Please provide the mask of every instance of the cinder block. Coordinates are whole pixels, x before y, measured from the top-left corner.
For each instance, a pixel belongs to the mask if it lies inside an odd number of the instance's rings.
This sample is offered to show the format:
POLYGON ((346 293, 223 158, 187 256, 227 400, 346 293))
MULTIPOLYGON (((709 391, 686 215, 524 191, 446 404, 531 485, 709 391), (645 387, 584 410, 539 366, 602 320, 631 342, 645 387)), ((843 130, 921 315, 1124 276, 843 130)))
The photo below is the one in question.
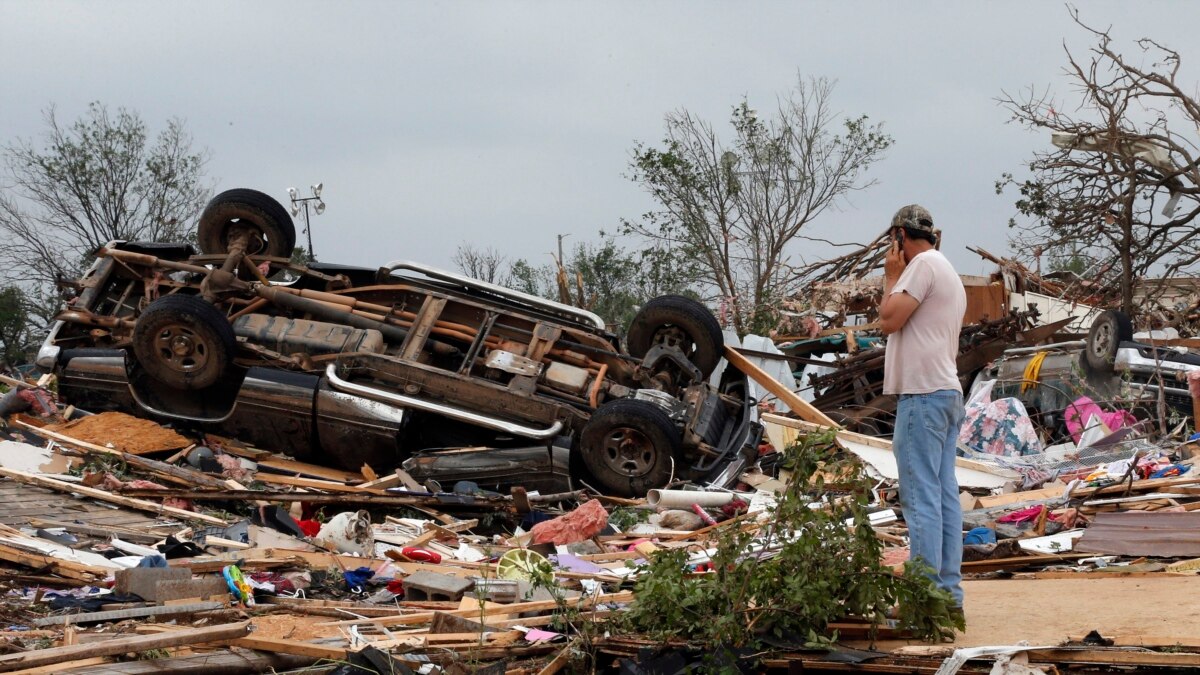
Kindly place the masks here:
POLYGON ((122 594, 135 594, 146 601, 160 604, 165 602, 189 598, 198 598, 202 599, 223 595, 227 592, 224 580, 220 577, 210 576, 194 579, 187 568, 135 568, 118 570, 115 574, 115 592, 122 594))
POLYGON ((156 588, 156 584, 162 581, 189 581, 192 577, 190 570, 183 568, 162 567, 158 568, 135 568, 116 570, 114 591, 120 594, 135 594, 150 602, 158 602, 156 588))
POLYGON ((189 598, 198 598, 202 600, 212 599, 221 599, 229 595, 228 587, 223 577, 210 575, 194 579, 190 579, 183 581, 160 581, 155 584, 156 602, 160 603, 189 598))
POLYGON ((426 571, 419 571, 404 579, 405 601, 460 601, 465 593, 475 585, 469 580, 448 575, 444 575, 426 571))

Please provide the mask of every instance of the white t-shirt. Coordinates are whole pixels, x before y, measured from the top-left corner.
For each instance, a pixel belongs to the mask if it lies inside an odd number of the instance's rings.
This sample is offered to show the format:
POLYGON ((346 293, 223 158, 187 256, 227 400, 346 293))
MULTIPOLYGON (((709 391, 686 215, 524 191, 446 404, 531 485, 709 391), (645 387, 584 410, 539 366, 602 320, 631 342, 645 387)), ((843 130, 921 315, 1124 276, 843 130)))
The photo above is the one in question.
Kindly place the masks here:
POLYGON ((923 394, 941 390, 962 391, 955 366, 959 348, 959 335, 966 308, 966 294, 961 280, 947 259, 939 251, 932 249, 916 255, 908 264, 890 294, 907 293, 919 303, 902 329, 887 337, 884 371, 884 394, 923 394))

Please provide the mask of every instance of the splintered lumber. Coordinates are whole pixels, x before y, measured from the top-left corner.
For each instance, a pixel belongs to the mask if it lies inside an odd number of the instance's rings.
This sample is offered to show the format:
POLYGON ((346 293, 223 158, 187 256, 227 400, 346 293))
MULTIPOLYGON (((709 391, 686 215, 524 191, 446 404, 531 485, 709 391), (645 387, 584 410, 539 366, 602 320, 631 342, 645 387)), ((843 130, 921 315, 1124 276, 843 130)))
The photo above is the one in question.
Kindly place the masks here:
POLYGON ((30 518, 28 522, 33 527, 38 528, 61 529, 74 533, 84 534, 104 539, 108 539, 115 535, 124 540, 132 543, 151 544, 164 540, 165 536, 136 531, 129 528, 109 525, 102 527, 84 525, 65 521, 37 518, 30 518))
MULTIPOLYGON (((560 602, 552 600, 490 605, 484 608, 449 611, 443 613, 466 618, 475 619, 482 616, 501 615, 514 615, 528 612, 552 610, 560 607, 589 606, 608 603, 626 603, 632 601, 634 596, 632 592, 627 591, 616 593, 568 598, 560 602)), ((433 622, 436 612, 423 612, 410 614, 370 619, 357 619, 334 622, 326 622, 316 625, 329 626, 338 626, 368 623, 381 626, 410 625, 433 622)))
POLYGON ((130 466, 147 471, 175 483, 187 486, 199 485, 221 489, 225 487, 221 480, 199 471, 170 464, 73 438, 68 435, 35 426, 18 420, 17 424, 38 434, 86 452, 117 457, 130 466))
MULTIPOLYGON (((82 670, 67 669, 54 671, 54 673, 89 675, 161 675, 165 673, 172 675, 251 675, 259 673, 289 672, 312 665, 317 659, 301 656, 241 650, 236 652, 226 649, 194 655, 116 663, 82 670)), ((61 664, 65 668, 74 664, 61 664)))
MULTIPOLYGON (((364 504, 382 506, 420 506, 443 509, 508 509, 512 504, 507 499, 457 496, 445 499, 435 496, 418 495, 358 493, 319 494, 309 492, 295 493, 246 490, 178 490, 162 491, 139 489, 126 489, 121 494, 139 497, 168 496, 197 501, 224 501, 257 500, 272 502, 303 502, 319 504, 364 504)), ((189 512, 182 512, 192 516, 196 515, 189 512)))
POLYGON ((362 482, 362 475, 355 473, 306 463, 274 456, 255 460, 260 468, 267 468, 288 474, 296 474, 345 483, 357 483, 362 482))
MULTIPOLYGON (((138 499, 117 495, 101 490, 78 484, 68 483, 47 477, 4 468, 0 468, 0 476, 4 476, 20 482, 33 484, 61 492, 78 494, 102 501, 152 513, 156 515, 169 514, 181 519, 202 521, 210 524, 224 526, 228 524, 225 520, 218 518, 138 499)), ((147 496, 160 497, 176 496, 175 491, 163 490, 149 490, 147 496)))
POLYGON ((333 492, 345 492, 359 494, 365 493, 370 494, 387 494, 380 490, 374 490, 366 489, 361 486, 351 486, 340 482, 283 475, 263 472, 258 472, 255 477, 259 482, 268 484, 315 489, 333 492))
POLYGON ((39 627, 66 624, 79 624, 155 616, 187 614, 204 611, 208 611, 225 607, 226 603, 214 601, 174 605, 137 607, 116 610, 48 616, 34 620, 32 624, 39 627))
POLYGON ((139 635, 91 643, 44 649, 0 656, 0 672, 10 672, 25 668, 31 668, 63 663, 75 660, 190 645, 226 643, 248 635, 251 629, 248 621, 209 627, 166 632, 149 635, 139 635))
POLYGON ((345 660, 348 656, 346 647, 339 647, 295 640, 249 636, 240 638, 232 642, 236 646, 261 651, 310 657, 318 659, 339 660, 345 660))
POLYGON ((49 571, 72 580, 84 582, 94 582, 98 579, 104 579, 111 570, 105 568, 95 567, 72 561, 61 560, 42 553, 25 551, 10 545, 0 543, 0 560, 19 564, 37 570, 49 571))
POLYGON ((24 669, 16 671, 16 675, 55 675, 60 672, 64 671, 69 672, 79 668, 87 668, 89 673, 94 671, 91 667, 111 663, 111 657, 93 657, 91 658, 80 659, 53 665, 34 668, 24 669))
POLYGON ((747 358, 730 346, 726 345, 724 350, 726 359, 735 367, 775 396, 786 405, 796 414, 806 421, 837 429, 842 427, 814 406, 803 399, 768 373, 755 365, 747 358))

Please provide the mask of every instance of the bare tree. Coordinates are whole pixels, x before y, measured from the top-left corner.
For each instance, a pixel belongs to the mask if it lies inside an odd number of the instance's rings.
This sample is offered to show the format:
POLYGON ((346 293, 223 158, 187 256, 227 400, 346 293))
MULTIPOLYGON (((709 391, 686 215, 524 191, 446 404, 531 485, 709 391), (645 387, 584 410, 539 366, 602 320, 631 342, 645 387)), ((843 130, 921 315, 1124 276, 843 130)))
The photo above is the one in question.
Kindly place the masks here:
POLYGON ((624 221, 624 231, 669 244, 676 254, 699 270, 698 285, 709 288, 728 312, 723 313, 739 333, 767 331, 774 323, 779 300, 796 292, 799 280, 791 262, 797 240, 808 239, 800 233, 807 225, 854 192, 874 184, 863 176, 869 167, 882 158, 892 141, 879 124, 870 124, 866 116, 840 118, 831 108, 833 81, 801 78, 789 96, 778 101, 773 117, 764 121, 745 99, 732 110, 733 139, 724 144, 712 126, 685 110, 666 115, 666 136, 660 148, 635 145, 630 178, 643 186, 661 206, 638 221, 624 221))
POLYGON ((1200 123, 1200 105, 1177 81, 1181 60, 1177 52, 1146 38, 1136 41, 1137 55, 1129 59, 1117 51, 1108 32, 1086 26, 1072 7, 1074 21, 1094 36, 1097 43, 1081 58, 1065 48, 1068 64, 1065 71, 1076 95, 1065 101, 1031 89, 1018 98, 1005 93, 999 102, 1012 112, 1012 121, 1035 130, 1049 130, 1052 150, 1035 152, 1027 166, 1032 176, 1021 182, 1008 173, 996 184, 998 194, 1011 187, 1018 191, 1017 210, 1034 221, 1019 226, 1013 244, 1027 258, 1044 254, 1086 267, 1081 277, 1108 287, 1126 313, 1134 310, 1134 290, 1140 279, 1152 276, 1168 278, 1200 262, 1200 174, 1197 147, 1189 137, 1200 123))
POLYGON ((192 141, 181 121, 173 118, 155 138, 150 138, 145 124, 137 114, 120 107, 114 115, 101 103, 91 103, 87 113, 67 126, 60 122, 52 106, 45 113, 47 129, 41 143, 20 139, 3 148, 7 176, 0 192, 0 235, 5 240, 0 252, 6 278, 32 287, 42 298, 52 295, 52 286, 59 278, 74 278, 96 249, 113 239, 161 241, 186 239, 194 227, 194 220, 211 190, 202 183, 206 153, 192 151, 192 141))
POLYGON ((501 285, 508 285, 507 257, 491 247, 481 249, 475 248, 470 242, 459 245, 451 260, 464 274, 478 280, 501 285))

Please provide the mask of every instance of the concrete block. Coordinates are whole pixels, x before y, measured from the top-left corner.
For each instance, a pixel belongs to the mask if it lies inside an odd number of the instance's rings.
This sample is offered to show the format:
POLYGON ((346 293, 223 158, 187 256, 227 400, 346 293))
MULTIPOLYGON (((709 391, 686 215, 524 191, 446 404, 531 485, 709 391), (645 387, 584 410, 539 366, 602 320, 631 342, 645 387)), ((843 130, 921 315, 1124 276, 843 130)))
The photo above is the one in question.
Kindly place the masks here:
POLYGON ((119 570, 115 574, 115 592, 122 594, 135 594, 146 601, 160 604, 165 602, 191 598, 220 598, 228 593, 223 577, 208 576, 193 580, 191 572, 185 568, 132 568, 119 570))
POLYGON ((404 579, 405 601, 460 601, 464 594, 474 586, 473 582, 466 579, 424 571, 419 571, 404 579))
POLYGON ((223 599, 229 595, 228 587, 223 577, 210 575, 203 577, 181 581, 160 581, 155 584, 156 602, 162 603, 174 600, 193 598, 198 598, 202 600, 213 599, 223 599))
POLYGON ((189 581, 192 577, 190 570, 183 568, 136 568, 122 569, 115 572, 115 583, 114 592, 121 594, 135 594, 150 602, 158 602, 156 588, 156 584, 161 581, 189 581))

